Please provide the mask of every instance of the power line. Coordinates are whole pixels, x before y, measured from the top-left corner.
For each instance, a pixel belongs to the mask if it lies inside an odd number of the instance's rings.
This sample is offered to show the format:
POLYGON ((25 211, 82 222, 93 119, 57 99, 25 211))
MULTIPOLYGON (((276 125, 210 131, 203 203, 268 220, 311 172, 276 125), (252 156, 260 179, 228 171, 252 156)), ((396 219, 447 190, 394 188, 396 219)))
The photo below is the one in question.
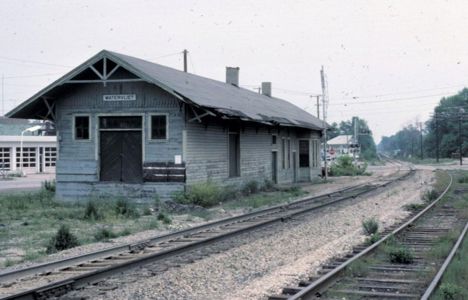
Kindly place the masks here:
POLYGON ((179 55, 182 53, 183 53, 183 51, 179 51, 177 52, 171 53, 160 56, 153 58, 153 60, 157 60, 158 59, 172 56, 179 55))
POLYGON ((21 78, 22 78, 43 77, 57 75, 63 75, 63 73, 45 73, 45 74, 27 75, 21 75, 7 76, 3 77, 6 79, 21 78))
POLYGON ((23 59, 15 58, 10 57, 0 56, 0 59, 9 61, 13 62, 17 62, 27 64, 35 64, 51 66, 58 67, 71 68, 73 67, 65 65, 49 63, 32 60, 23 59))
POLYGON ((344 106, 350 105, 369 104, 379 103, 388 102, 401 101, 419 99, 425 98, 442 96, 446 96, 446 93, 442 93, 440 94, 436 94, 420 96, 397 98, 381 100, 372 101, 352 102, 337 102, 329 104, 331 105, 346 105, 344 106))

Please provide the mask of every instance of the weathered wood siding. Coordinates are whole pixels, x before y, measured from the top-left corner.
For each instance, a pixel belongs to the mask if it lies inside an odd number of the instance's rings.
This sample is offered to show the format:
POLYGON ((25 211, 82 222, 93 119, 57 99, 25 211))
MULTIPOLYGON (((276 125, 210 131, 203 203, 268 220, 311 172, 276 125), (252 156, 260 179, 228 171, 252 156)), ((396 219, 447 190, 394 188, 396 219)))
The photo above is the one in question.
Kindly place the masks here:
MULTIPOLYGON (((225 185, 241 185, 251 180, 255 180, 261 184, 266 180, 272 180, 272 151, 277 151, 278 183, 292 183, 294 179, 294 169, 297 177, 299 173, 298 148, 298 136, 295 129, 273 129, 265 127, 246 127, 240 131, 240 177, 229 177, 228 155, 228 128, 214 125, 205 126, 197 123, 186 123, 185 160, 187 167, 187 184, 193 184, 199 182, 211 181, 225 185), (282 167, 282 158, 284 154, 288 160, 287 149, 287 143, 283 154, 282 138, 290 141, 290 164, 286 164, 285 168, 282 167), (277 145, 272 145, 272 135, 277 135, 277 145), (296 169, 293 165, 293 155, 296 155, 296 169)), ((321 173, 319 168, 314 169, 310 168, 311 176, 321 173)), ((310 131, 306 138, 312 138, 310 131)), ((318 132, 313 135, 318 137, 318 132)))
MULTIPOLYGON (((137 83, 124 83, 120 84, 110 83, 105 87, 101 84, 84 84, 76 85, 65 94, 59 96, 56 106, 59 152, 57 167, 57 195, 64 198, 94 196, 102 193, 107 194, 114 190, 116 195, 122 193, 126 189, 117 188, 117 184, 99 183, 99 169, 98 128, 99 116, 108 115, 140 115, 144 117, 143 126, 143 162, 174 162, 174 155, 182 155, 182 134, 185 122, 183 108, 177 99, 158 88, 146 83, 139 82, 137 83), (169 128, 167 140, 150 140, 150 118, 152 113, 164 113, 168 115, 169 128), (73 139, 73 119, 75 115, 89 115, 91 121, 90 140, 83 141, 73 139), (103 94, 136 94, 136 101, 103 101, 103 94)), ((138 190, 160 190, 162 194, 170 190, 184 188, 181 184, 167 185, 171 188, 164 188, 161 184, 145 183, 138 190)), ((124 184, 120 186, 128 186, 124 184)))

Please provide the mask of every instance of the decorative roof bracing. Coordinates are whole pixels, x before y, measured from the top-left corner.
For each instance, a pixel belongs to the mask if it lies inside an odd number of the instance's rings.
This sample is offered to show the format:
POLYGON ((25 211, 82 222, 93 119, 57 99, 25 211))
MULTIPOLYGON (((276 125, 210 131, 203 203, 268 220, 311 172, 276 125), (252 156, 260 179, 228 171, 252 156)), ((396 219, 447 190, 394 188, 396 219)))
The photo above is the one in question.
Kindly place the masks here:
POLYGON ((324 123, 304 110, 285 100, 267 96, 233 85, 192 74, 133 57, 109 51, 103 50, 93 57, 39 92, 8 113, 7 117, 28 118, 54 118, 54 96, 71 84, 94 82, 104 82, 143 81, 156 85, 182 101, 204 111, 206 115, 214 115, 223 117, 263 123, 271 125, 289 126, 320 130, 324 128, 324 123), (113 78, 119 68, 124 69, 132 74, 131 78, 124 79, 120 76, 113 78), (89 78, 90 74, 95 77, 91 80, 83 80, 83 74, 87 72, 89 78))

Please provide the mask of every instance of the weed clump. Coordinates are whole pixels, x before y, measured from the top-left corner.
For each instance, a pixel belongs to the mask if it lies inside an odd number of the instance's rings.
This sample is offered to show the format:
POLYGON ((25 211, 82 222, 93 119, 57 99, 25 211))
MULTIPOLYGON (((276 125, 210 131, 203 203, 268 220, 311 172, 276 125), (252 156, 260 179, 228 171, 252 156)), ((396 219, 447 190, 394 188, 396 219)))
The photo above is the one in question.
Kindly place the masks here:
POLYGON ((56 190, 56 184, 55 180, 49 180, 51 181, 45 180, 42 184, 42 186, 43 190, 54 193, 56 190))
POLYGON ((87 202, 84 213, 84 219, 89 220, 99 220, 103 218, 103 216, 100 212, 98 208, 96 203, 93 201, 91 200, 87 202))
POLYGON ((390 262, 393 263, 405 264, 409 264, 413 263, 414 260, 414 256, 412 252, 406 247, 402 245, 392 236, 391 236, 387 241, 384 248, 384 252, 385 252, 390 262))
POLYGON ((427 203, 429 203, 437 199, 439 195, 439 193, 434 189, 430 189, 432 190, 427 190, 423 195, 423 200, 427 203))
POLYGON ((121 198, 119 198, 115 203, 115 212, 117 216, 121 216, 129 218, 133 217, 137 217, 140 215, 139 214, 134 204, 130 203, 127 199, 121 198))
POLYGON ((376 234, 379 226, 377 220, 374 218, 370 218, 363 221, 362 222, 362 226, 365 234, 370 236, 376 234))
POLYGON ((71 233, 69 228, 65 225, 61 225, 55 236, 52 237, 49 241, 47 245, 46 253, 50 254, 55 252, 60 251, 78 246, 79 244, 77 237, 73 234, 71 233))
POLYGON ((117 234, 115 233, 110 229, 103 227, 104 228, 100 228, 94 235, 94 239, 97 241, 106 241, 113 238, 117 237, 117 234))
POLYGON ((365 243, 370 246, 371 245, 380 240, 381 237, 379 233, 375 233, 366 238, 365 243))
POLYGON ((446 300, 450 300, 465 299, 464 297, 464 293, 463 289, 459 286, 455 284, 451 283, 442 283, 439 289, 438 295, 442 296, 442 298, 446 300))
POLYGON ((179 203, 184 204, 191 204, 198 205, 204 207, 210 207, 214 206, 220 202, 222 194, 221 190, 218 186, 211 182, 201 183, 192 185, 188 187, 186 192, 176 193, 174 196, 174 200, 179 203))
POLYGON ((169 215, 163 212, 160 212, 157 217, 157 221, 158 220, 164 223, 165 224, 171 224, 172 222, 172 220, 169 215))
POLYGON ((242 189, 242 194, 245 195, 249 195, 255 193, 257 193, 259 190, 259 185, 257 181, 253 180, 247 182, 242 189))
POLYGON ((413 212, 418 211, 424 208, 425 206, 425 204, 410 203, 412 204, 408 204, 404 206, 404 209, 408 211, 413 212))

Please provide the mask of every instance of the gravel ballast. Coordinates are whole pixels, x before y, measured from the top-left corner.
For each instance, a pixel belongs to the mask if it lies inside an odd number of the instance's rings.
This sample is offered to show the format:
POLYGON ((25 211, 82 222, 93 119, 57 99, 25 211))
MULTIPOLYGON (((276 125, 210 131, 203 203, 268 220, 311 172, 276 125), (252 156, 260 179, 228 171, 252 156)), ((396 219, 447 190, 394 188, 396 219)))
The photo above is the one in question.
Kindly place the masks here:
POLYGON ((155 265, 113 277, 100 288, 96 287, 75 292, 69 295, 75 297, 88 297, 94 299, 265 299, 267 295, 278 293, 282 287, 296 284, 298 281, 314 274, 322 263, 334 256, 345 253, 364 239, 361 223, 365 218, 374 217, 379 220, 381 228, 389 226, 408 215, 402 208, 404 204, 420 202, 421 194, 433 179, 432 171, 418 171, 414 176, 387 189, 383 189, 380 193, 354 200, 350 203, 328 208, 276 226, 238 237, 238 245, 224 252, 209 255, 189 264, 182 264, 178 267, 173 267, 162 273, 155 272, 152 276, 147 275, 155 265))

